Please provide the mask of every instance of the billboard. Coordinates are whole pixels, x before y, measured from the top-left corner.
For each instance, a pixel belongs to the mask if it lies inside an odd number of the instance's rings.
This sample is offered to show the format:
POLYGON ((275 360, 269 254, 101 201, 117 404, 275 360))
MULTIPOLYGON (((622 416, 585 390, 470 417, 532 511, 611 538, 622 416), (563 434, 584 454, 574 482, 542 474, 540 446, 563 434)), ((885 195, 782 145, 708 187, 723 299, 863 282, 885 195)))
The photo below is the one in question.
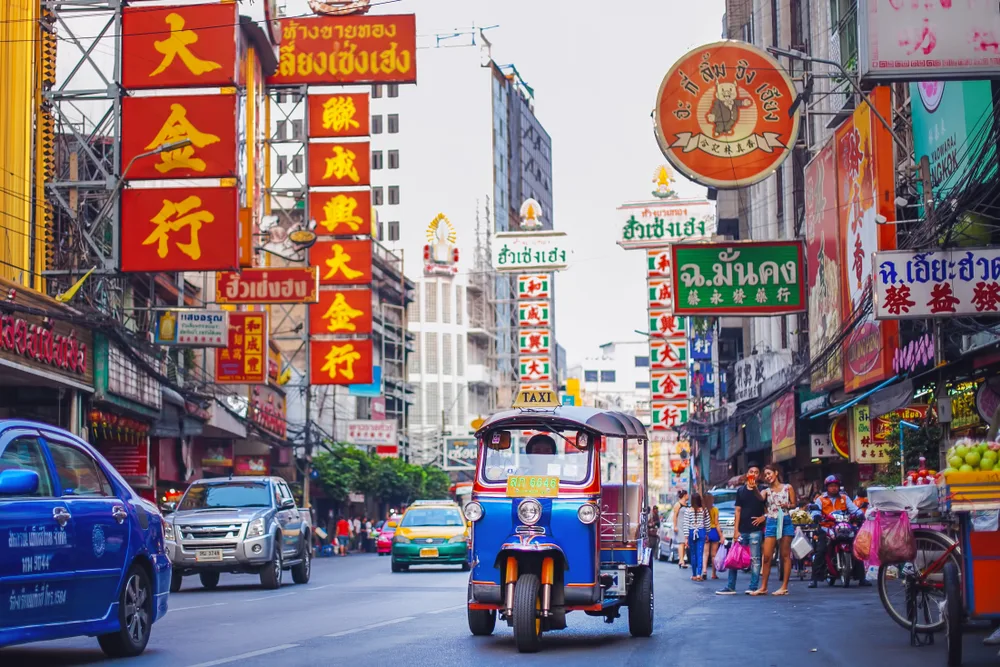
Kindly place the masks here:
POLYGON ((155 345, 165 345, 205 347, 226 347, 228 343, 228 312, 220 310, 202 310, 169 310, 159 313, 156 318, 155 345))
POLYGON ((316 267, 290 267, 272 268, 245 268, 240 271, 224 271, 216 274, 216 302, 222 304, 277 304, 316 303, 318 296, 318 271, 316 267))
POLYGON ((705 200, 664 199, 658 201, 626 203, 618 208, 621 233, 618 244, 624 248, 659 248, 669 243, 698 240, 710 238, 716 233, 716 203, 705 200))
POLYGON ((397 443, 397 422, 393 420, 352 420, 348 422, 347 440, 350 444, 362 446, 393 445, 397 443))
POLYGON ((492 244, 492 266, 498 271, 504 272, 513 271, 556 271, 567 267, 570 251, 566 244, 566 232, 546 231, 544 232, 502 232, 495 234, 492 244))

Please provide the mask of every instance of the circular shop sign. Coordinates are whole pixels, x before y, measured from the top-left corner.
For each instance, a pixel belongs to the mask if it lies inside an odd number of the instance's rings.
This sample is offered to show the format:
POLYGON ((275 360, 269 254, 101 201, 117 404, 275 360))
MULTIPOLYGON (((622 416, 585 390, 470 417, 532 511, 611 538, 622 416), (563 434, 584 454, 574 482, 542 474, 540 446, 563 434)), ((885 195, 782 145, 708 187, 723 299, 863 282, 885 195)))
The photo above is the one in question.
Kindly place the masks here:
POLYGON ((662 81, 658 92, 654 117, 655 132, 662 152, 675 168, 693 181, 719 189, 734 189, 759 182, 775 171, 790 154, 798 135, 800 115, 798 108, 790 118, 788 112, 797 95, 794 85, 782 67, 767 53, 745 42, 726 40, 701 46, 689 52, 674 64, 662 81))

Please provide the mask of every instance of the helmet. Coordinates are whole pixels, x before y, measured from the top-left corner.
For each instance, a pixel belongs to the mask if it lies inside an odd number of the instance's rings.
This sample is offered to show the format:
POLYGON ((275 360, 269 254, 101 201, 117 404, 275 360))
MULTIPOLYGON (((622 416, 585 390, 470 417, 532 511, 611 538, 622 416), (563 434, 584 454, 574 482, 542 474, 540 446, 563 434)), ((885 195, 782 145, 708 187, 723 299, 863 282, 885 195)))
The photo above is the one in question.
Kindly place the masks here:
POLYGON ((839 475, 834 474, 826 477, 825 482, 824 480, 824 485, 836 484, 841 485, 842 483, 839 475))

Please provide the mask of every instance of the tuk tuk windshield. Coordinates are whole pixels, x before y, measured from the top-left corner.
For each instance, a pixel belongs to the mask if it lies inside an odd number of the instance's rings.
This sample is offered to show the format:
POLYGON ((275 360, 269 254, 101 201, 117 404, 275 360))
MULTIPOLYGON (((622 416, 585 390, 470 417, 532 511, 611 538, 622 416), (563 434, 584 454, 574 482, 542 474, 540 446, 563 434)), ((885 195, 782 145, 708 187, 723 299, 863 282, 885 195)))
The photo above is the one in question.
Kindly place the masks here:
POLYGON ((483 474, 485 482, 494 483, 505 482, 511 476, 525 475, 558 477, 561 483, 576 484, 587 482, 592 465, 591 460, 593 453, 592 438, 585 436, 578 439, 578 432, 546 433, 531 431, 511 431, 509 440, 486 436, 485 441, 483 474), (583 448, 577 446, 578 441, 583 448))

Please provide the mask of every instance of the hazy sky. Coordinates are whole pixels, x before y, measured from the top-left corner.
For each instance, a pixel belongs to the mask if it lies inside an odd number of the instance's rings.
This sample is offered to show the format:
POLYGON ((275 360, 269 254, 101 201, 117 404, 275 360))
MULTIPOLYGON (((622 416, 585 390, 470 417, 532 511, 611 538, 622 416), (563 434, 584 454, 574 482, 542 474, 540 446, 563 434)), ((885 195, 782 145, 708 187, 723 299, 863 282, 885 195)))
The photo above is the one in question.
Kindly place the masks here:
MULTIPOLYGON (((372 13, 416 13, 418 34, 425 35, 478 26, 499 26, 487 32, 497 64, 513 63, 535 93, 535 112, 552 137, 554 225, 571 236, 575 252, 573 264, 557 276, 556 297, 557 339, 566 349, 571 363, 596 354, 598 345, 608 341, 638 338, 633 329, 646 330, 644 251, 625 251, 615 244, 619 233, 615 207, 626 201, 649 198, 655 166, 664 162, 653 134, 650 115, 662 77, 677 58, 694 46, 720 39, 725 0, 614 0, 574 2, 557 0, 402 0, 375 8, 372 13)), ((682 196, 703 197, 706 188, 685 182, 676 188, 682 196)), ((287 15, 307 13, 306 0, 287 0, 287 15)))

